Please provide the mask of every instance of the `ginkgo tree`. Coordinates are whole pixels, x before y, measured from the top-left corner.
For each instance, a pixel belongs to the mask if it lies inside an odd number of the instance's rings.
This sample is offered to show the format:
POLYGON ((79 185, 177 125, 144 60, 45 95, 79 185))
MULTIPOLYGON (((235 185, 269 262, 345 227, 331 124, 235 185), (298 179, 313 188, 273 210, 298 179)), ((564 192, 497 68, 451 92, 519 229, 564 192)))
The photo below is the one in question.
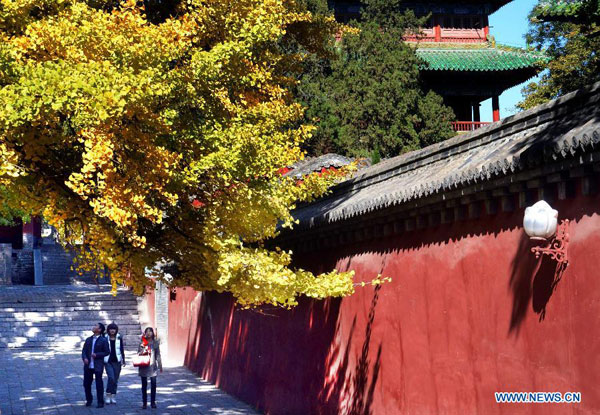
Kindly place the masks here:
POLYGON ((340 177, 332 175, 310 175, 298 182, 281 175, 278 171, 302 158, 300 143, 311 135, 312 127, 301 124, 303 108, 293 100, 294 71, 308 53, 316 52, 324 36, 331 36, 337 28, 333 18, 315 17, 294 0, 195 0, 142 2, 101 0, 0 0, 0 181, 11 207, 40 215, 59 230, 64 242, 84 241, 76 262, 82 272, 106 266, 114 284, 125 283, 140 292, 149 283, 148 276, 162 278, 172 285, 231 292, 242 306, 250 307, 266 303, 292 307, 300 294, 318 298, 347 295, 353 292, 352 273, 334 271, 319 275, 291 267, 291 252, 266 248, 265 241, 276 236, 278 227, 294 224, 290 212, 298 201, 308 201, 320 195, 340 177), (165 268, 156 264, 170 264, 170 279, 166 279, 165 268))

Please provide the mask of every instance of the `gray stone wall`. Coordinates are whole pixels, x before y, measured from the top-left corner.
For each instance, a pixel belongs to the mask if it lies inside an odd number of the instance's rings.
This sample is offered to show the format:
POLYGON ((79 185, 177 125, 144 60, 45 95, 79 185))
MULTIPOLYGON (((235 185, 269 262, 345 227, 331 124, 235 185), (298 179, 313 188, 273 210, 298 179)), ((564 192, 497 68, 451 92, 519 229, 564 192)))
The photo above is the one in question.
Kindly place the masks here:
POLYGON ((161 353, 166 356, 168 349, 168 315, 169 289, 163 282, 156 282, 155 291, 155 318, 157 334, 161 343, 161 353))
POLYGON ((12 285, 12 246, 9 242, 9 244, 0 244, 0 285, 12 285))

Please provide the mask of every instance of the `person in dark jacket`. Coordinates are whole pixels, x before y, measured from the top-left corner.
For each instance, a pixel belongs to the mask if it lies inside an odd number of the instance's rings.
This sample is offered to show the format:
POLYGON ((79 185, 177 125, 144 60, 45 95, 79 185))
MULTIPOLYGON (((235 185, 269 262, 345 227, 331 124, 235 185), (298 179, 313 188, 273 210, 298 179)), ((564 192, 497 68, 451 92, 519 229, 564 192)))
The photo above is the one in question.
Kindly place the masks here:
POLYGON ((150 366, 139 366, 139 375, 141 379, 142 389, 143 409, 147 409, 147 394, 148 378, 150 378, 151 388, 151 407, 156 409, 156 389, 157 385, 156 380, 158 373, 163 371, 159 343, 158 339, 155 338, 154 330, 150 327, 145 329, 145 330, 138 348, 138 355, 150 354, 150 366))
POLYGON ((125 366, 125 345, 122 337, 118 332, 118 326, 114 322, 107 325, 107 334, 105 335, 110 349, 109 355, 104 357, 104 362, 108 380, 106 390, 106 403, 111 404, 116 404, 116 397, 118 382, 122 366, 125 366))
POLYGON ((82 358, 84 365, 84 377, 83 384, 86 397, 86 406, 91 406, 93 399, 91 391, 91 385, 95 375, 98 408, 104 407, 104 387, 102 377, 104 369, 104 357, 110 354, 108 342, 103 335, 105 328, 102 323, 98 323, 92 328, 93 336, 86 339, 82 351, 82 358))

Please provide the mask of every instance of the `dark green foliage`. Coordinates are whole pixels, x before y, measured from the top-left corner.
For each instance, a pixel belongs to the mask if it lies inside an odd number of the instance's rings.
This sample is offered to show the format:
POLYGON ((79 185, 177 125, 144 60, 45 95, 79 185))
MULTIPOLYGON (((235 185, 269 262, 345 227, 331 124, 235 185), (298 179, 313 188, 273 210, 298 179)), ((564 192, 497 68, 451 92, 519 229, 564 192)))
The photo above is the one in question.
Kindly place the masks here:
POLYGON ((539 50, 545 48, 547 53, 552 59, 548 64, 547 71, 542 74, 540 81, 531 83, 522 90, 526 98, 518 104, 518 108, 525 109, 538 105, 599 80, 600 70, 600 28, 597 23, 583 24, 555 21, 542 22, 535 18, 533 12, 530 16, 530 29, 527 35, 527 41, 539 50))
POLYGON ((373 165, 378 163, 381 161, 381 157, 380 152, 378 147, 374 147, 376 148, 372 151, 371 158, 371 164, 373 165))
POLYGON ((374 23, 384 28, 388 28, 407 29, 417 31, 426 21, 429 16, 417 18, 411 10, 405 9, 404 0, 362 0, 364 6, 361 12, 361 21, 374 23))
POLYGON ((569 22, 579 24, 583 24, 600 23, 600 0, 572 0, 568 1, 560 0, 541 0, 531 13, 531 17, 541 21, 569 22))
MULTIPOLYGON (((9 226, 14 224, 17 219, 24 219, 26 222, 29 218, 29 214, 22 210, 18 210, 13 208, 8 207, 9 201, 13 202, 16 196, 8 191, 4 186, 0 185, 0 226, 9 226)), ((13 205, 16 203, 12 203, 13 205)))
POLYGON ((419 60, 412 47, 401 40, 407 27, 416 27, 420 22, 414 15, 397 12, 384 13, 386 4, 379 0, 369 0, 361 23, 352 24, 361 31, 356 34, 346 34, 342 41, 330 46, 332 59, 314 58, 310 63, 299 87, 299 97, 307 106, 306 117, 317 125, 318 129, 306 145, 306 150, 312 155, 334 152, 350 156, 363 156, 373 158, 377 154, 386 158, 423 147, 432 143, 446 139, 454 135, 451 125, 454 115, 451 109, 443 105, 442 98, 432 92, 426 92, 419 78, 419 60))

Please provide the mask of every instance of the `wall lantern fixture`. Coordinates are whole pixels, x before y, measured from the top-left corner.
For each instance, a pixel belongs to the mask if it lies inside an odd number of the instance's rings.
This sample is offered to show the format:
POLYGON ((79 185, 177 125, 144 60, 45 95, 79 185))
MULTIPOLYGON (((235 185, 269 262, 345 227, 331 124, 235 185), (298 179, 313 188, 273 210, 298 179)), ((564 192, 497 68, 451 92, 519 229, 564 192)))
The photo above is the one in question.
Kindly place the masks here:
POLYGON ((568 265, 567 249, 569 240, 568 226, 569 228, 569 220, 564 220, 558 225, 558 211, 554 209, 546 202, 542 200, 525 209, 523 225, 526 233, 532 240, 543 241, 548 243, 544 246, 537 246, 530 249, 538 259, 543 254, 548 255, 560 264, 568 265))

